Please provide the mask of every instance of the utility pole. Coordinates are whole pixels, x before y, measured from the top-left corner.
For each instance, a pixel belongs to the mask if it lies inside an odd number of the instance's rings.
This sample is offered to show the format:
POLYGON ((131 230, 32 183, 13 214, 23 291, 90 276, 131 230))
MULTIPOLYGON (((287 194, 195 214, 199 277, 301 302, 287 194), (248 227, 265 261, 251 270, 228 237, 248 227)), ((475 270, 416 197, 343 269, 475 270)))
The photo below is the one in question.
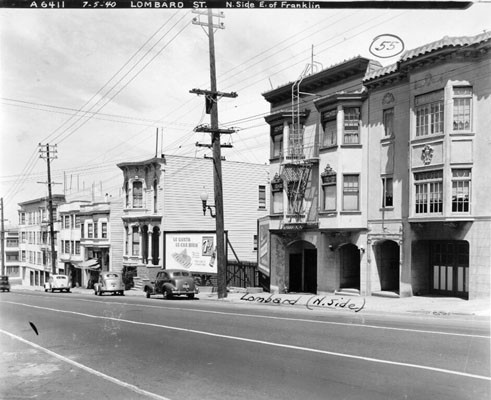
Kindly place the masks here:
POLYGON ((40 158, 46 159, 47 163, 47 174, 48 196, 48 204, 49 220, 50 234, 51 256, 51 266, 52 274, 56 274, 56 254, 55 247, 54 224, 53 207, 52 190, 51 171, 50 167, 50 163, 51 159, 57 158, 57 150, 56 145, 52 146, 48 144, 44 146, 39 143, 40 158))
POLYGON ((216 238, 217 244, 216 248, 217 260, 217 287, 219 299, 227 297, 226 266, 224 219, 223 194, 222 187, 221 149, 220 134, 230 134, 235 131, 228 129, 219 129, 218 122, 218 111, 217 102, 220 97, 237 97, 237 93, 223 93, 217 91, 215 59, 214 32, 215 29, 224 29, 224 23, 213 24, 213 17, 224 18, 223 12, 215 13, 214 15, 212 8, 205 11, 195 10, 192 12, 201 15, 207 14, 207 22, 201 22, 198 17, 193 19, 193 24, 204 26, 208 27, 210 70, 210 78, 211 90, 194 89, 189 92, 205 96, 206 111, 210 116, 211 127, 203 126, 197 127, 195 131, 207 132, 211 134, 213 154, 215 207, 216 211, 216 238))
POLYGON ((5 275, 6 274, 5 269, 5 247, 4 249, 5 242, 4 244, 5 239, 4 220, 4 207, 3 198, 0 199, 1 214, 0 219, 1 217, 1 275, 5 275))

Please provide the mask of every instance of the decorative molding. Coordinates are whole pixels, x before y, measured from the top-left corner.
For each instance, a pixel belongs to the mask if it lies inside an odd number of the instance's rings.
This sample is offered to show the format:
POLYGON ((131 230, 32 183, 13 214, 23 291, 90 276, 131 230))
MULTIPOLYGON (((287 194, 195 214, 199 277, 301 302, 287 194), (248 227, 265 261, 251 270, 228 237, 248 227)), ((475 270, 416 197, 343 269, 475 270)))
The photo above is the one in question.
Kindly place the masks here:
POLYGON ((424 165, 428 165, 431 163, 433 156, 433 152, 434 152, 433 148, 429 145, 428 144, 423 147, 421 155, 421 160, 423 161, 424 165))
POLYGON ((333 170, 329 164, 327 164, 324 170, 321 174, 321 178, 323 183, 336 183, 336 171, 333 170))
POLYGON ((389 92, 385 94, 382 100, 382 105, 388 105, 395 102, 395 98, 393 94, 389 92))

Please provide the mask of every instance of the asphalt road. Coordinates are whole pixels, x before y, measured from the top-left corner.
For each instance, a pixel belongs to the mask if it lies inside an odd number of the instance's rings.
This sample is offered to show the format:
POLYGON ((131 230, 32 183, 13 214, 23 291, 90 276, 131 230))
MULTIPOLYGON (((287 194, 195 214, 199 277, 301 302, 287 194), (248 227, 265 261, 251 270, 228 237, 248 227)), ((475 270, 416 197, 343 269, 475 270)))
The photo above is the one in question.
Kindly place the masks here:
POLYGON ((205 300, 166 300, 154 298, 108 296, 100 297, 75 294, 32 292, 25 291, 0 294, 0 331, 1 369, 0 398, 5 399, 150 399, 323 399, 425 399, 489 399, 491 395, 490 340, 489 318, 437 318, 424 316, 372 315, 297 310, 248 304, 244 305, 205 300))

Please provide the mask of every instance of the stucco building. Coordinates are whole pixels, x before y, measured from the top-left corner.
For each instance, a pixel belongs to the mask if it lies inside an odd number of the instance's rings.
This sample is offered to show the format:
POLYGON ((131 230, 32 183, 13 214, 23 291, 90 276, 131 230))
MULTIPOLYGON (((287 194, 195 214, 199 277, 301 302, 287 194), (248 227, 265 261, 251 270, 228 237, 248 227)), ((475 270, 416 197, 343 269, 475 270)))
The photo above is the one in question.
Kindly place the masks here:
POLYGON ((491 261, 491 208, 486 199, 491 194, 489 133, 485 130, 490 126, 490 32, 473 37, 448 38, 405 52, 396 64, 382 68, 377 62, 358 57, 313 74, 301 76, 298 80, 263 94, 271 106, 271 113, 265 118, 270 126, 271 152, 271 213, 259 222, 259 268, 270 277, 272 292, 340 292, 346 294, 409 296, 415 294, 437 294, 470 298, 489 297, 491 261))

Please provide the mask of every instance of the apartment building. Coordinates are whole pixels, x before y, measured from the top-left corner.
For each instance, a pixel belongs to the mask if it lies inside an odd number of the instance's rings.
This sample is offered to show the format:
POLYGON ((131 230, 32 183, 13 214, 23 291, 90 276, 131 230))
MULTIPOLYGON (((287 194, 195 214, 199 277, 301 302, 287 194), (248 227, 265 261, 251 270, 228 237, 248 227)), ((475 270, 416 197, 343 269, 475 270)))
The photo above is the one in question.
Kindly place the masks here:
POLYGON ((271 214, 259 221, 259 267, 269 278, 272 292, 300 292, 400 296, 435 294, 473 299, 491 296, 491 205, 486 200, 491 192, 489 175, 491 143, 486 129, 491 125, 491 93, 490 32, 472 37, 444 38, 404 53, 397 63, 383 68, 378 63, 359 57, 315 73, 303 74, 298 80, 263 94, 272 107, 266 120, 270 126, 271 160, 271 214))
POLYGON ((491 205, 488 200, 491 190, 491 181, 489 177, 491 144, 489 129, 491 125, 491 33, 487 32, 473 37, 447 37, 404 53, 396 64, 368 73, 364 80, 370 109, 368 124, 371 156, 369 162, 370 183, 368 196, 375 206, 368 208, 368 254, 371 260, 367 274, 369 292, 394 291, 402 295, 421 294, 436 294, 473 299, 491 296, 491 205))
POLYGON ((60 229, 60 225, 57 219, 57 211, 59 206, 65 202, 65 195, 52 195, 53 213, 53 225, 55 237, 55 254, 52 254, 50 229, 49 222, 49 217, 48 196, 19 203, 19 244, 21 275, 22 284, 30 286, 40 286, 44 285, 45 280, 53 270, 53 256, 55 261, 55 266, 56 272, 63 273, 63 269, 60 270, 56 263, 58 247, 56 241, 56 236, 60 229))
POLYGON ((9 276, 11 284, 20 283, 21 277, 21 273, 19 251, 19 231, 17 227, 7 226, 4 230, 3 234, 4 242, 4 247, 3 245, 4 253, 3 258, 4 268, 0 274, 9 276))

